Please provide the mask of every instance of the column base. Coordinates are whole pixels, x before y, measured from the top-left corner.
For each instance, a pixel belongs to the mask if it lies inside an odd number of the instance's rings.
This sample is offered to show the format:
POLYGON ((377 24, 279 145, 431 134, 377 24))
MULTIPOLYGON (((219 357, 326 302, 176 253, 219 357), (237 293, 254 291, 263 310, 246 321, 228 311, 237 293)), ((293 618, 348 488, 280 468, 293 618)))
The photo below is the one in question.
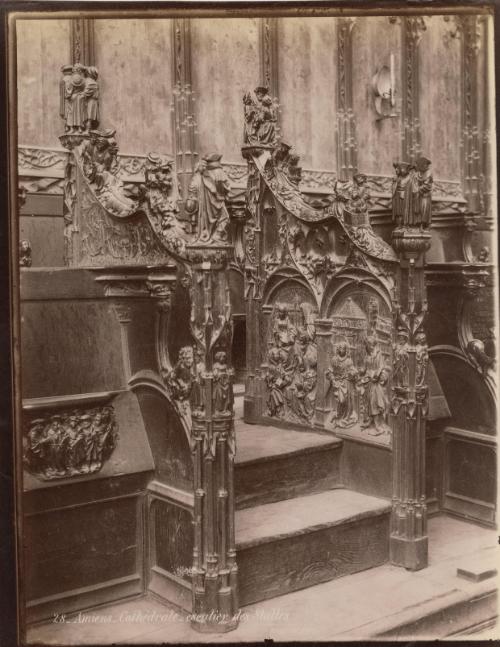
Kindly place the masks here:
POLYGON ((211 619, 207 621, 199 620, 195 618, 191 620, 191 627, 200 633, 226 633, 235 630, 238 626, 238 618, 222 619, 219 621, 211 619))
POLYGON ((261 418, 261 399, 258 397, 244 395, 244 407, 243 418, 246 423, 251 424, 256 424, 260 422, 261 418))
POLYGON ((409 539, 391 535, 390 540, 390 560, 393 565, 400 566, 410 570, 420 570, 428 566, 428 536, 413 539, 409 539))

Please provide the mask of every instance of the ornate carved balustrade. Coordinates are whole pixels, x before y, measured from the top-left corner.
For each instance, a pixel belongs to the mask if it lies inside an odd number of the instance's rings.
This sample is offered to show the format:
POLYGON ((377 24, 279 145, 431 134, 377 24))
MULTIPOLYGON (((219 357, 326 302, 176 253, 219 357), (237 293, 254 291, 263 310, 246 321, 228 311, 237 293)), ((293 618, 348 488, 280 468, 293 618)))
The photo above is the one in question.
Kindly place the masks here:
POLYGON ((251 349, 245 400, 245 420, 318 428, 352 440, 392 447, 393 473, 393 521, 391 539, 392 562, 415 570, 427 564, 425 481, 425 420, 427 412, 427 343, 423 325, 427 307, 424 270, 424 252, 429 248, 433 182, 429 160, 420 156, 414 164, 394 163, 396 175, 392 183, 392 216, 394 229, 391 247, 373 231, 370 221, 371 197, 364 174, 356 173, 350 181, 336 182, 332 194, 313 201, 299 191, 300 164, 290 145, 278 140, 274 128, 275 108, 260 88, 245 97, 246 140, 242 152, 248 163, 247 214, 244 249, 248 327, 247 347, 251 349))
MULTIPOLYGON (((144 183, 127 184, 120 178, 116 132, 99 128, 97 69, 78 64, 64 67, 61 85, 61 115, 65 121, 65 132, 59 139, 69 153, 65 173, 65 219, 66 259, 68 266, 92 269, 98 282, 105 286, 105 293, 112 301, 121 326, 125 376, 131 389, 151 388, 165 398, 174 416, 173 428, 180 428, 184 437, 174 442, 189 447, 191 466, 181 466, 181 473, 193 472, 191 520, 181 536, 192 536, 193 552, 191 568, 192 624, 200 631, 228 631, 237 625, 237 574, 234 527, 234 496, 233 477, 235 446, 233 414, 233 372, 230 365, 232 326, 227 270, 234 249, 229 242, 228 179, 217 154, 205 155, 196 166, 189 184, 183 175, 185 200, 181 197, 173 158, 153 152, 144 160, 144 183), (156 357, 155 368, 139 369, 134 345, 138 329, 155 338, 156 357), (156 312, 152 319, 148 307, 139 305, 152 299, 156 312)), ((166 483, 154 488, 171 487, 167 474, 166 483)), ((169 578, 178 579, 180 573, 170 573, 169 578)), ((164 460, 153 451, 155 462, 164 460)))

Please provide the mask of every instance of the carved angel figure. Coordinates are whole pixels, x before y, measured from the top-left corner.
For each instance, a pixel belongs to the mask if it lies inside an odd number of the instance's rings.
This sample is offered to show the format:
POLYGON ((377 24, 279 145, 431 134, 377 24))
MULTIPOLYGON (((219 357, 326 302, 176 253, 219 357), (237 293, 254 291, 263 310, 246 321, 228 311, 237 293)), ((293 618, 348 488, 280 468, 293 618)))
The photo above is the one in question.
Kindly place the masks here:
POLYGON ((198 240, 209 243, 219 243, 227 241, 227 229, 229 221, 229 215, 225 203, 230 190, 229 180, 220 163, 222 155, 214 153, 203 157, 197 166, 190 185, 185 209, 190 214, 196 214, 196 225, 198 240))
POLYGON ((254 89, 254 94, 248 93, 243 96, 245 125, 244 128, 244 143, 250 145, 274 145, 276 141, 277 106, 270 96, 268 87, 260 86, 254 89))

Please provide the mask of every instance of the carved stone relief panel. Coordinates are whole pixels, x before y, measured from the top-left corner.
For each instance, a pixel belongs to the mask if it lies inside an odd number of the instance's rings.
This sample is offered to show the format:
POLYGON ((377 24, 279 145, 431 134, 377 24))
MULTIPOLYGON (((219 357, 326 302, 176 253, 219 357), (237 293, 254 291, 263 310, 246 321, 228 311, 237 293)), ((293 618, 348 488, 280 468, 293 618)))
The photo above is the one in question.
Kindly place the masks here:
POLYGON ((126 262, 131 264, 162 262, 166 256, 145 217, 138 216, 127 220, 112 219, 93 195, 81 178, 80 187, 81 202, 78 206, 78 220, 80 227, 80 248, 79 259, 75 259, 75 263, 90 265, 114 264, 126 262))
POLYGON ((67 410, 38 417, 30 417, 24 424, 23 447, 24 463, 27 470, 42 480, 48 480, 95 473, 99 471, 116 446, 118 431, 113 407, 105 406, 88 409, 67 410))
POLYGON ((287 281, 274 297, 267 327, 267 344, 264 357, 263 372, 266 395, 265 403, 268 416, 299 424, 312 424, 316 398, 317 368, 317 350, 315 324, 317 312, 313 297, 306 288, 295 282, 287 281))
POLYGON ((389 399, 392 361, 392 318, 388 306, 382 298, 369 288, 348 288, 339 299, 333 302, 329 316, 332 322, 331 342, 329 352, 329 366, 324 377, 328 383, 325 388, 327 408, 331 408, 331 413, 326 422, 326 428, 358 436, 375 437, 382 442, 390 442, 389 415, 389 399))

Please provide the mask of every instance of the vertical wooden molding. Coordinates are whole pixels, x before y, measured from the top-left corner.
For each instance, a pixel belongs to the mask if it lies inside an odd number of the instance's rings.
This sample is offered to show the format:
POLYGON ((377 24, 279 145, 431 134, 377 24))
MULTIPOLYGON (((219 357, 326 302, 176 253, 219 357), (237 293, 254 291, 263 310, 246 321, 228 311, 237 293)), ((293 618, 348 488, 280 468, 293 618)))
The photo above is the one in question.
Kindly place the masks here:
POLYGON ((495 56, 494 47, 493 21, 491 16, 482 16, 484 46, 485 50, 484 59, 484 68, 485 90, 483 98, 482 109, 484 114, 483 123, 481 161, 481 175, 482 181, 480 186, 481 204, 481 211, 485 218, 485 223, 489 228, 493 229, 494 216, 493 185, 496 166, 494 162, 495 149, 493 144, 495 131, 494 120, 495 107, 493 90, 495 81, 494 74, 494 60, 495 56))
POLYGON ((355 24, 355 18, 350 17, 338 19, 337 36, 337 67, 338 71, 337 88, 337 159, 338 177, 342 180, 349 180, 357 171, 357 143, 352 94, 352 68, 353 64, 352 47, 352 30, 355 24))
POLYGON ((71 19, 71 32, 70 36, 71 42, 71 46, 72 64, 79 63, 86 66, 95 66, 94 28, 94 23, 93 19, 71 19))
POLYGON ((402 159, 407 162, 414 162, 417 156, 421 154, 421 142, 419 112, 419 45, 423 34, 427 27, 423 16, 414 17, 410 16, 404 18, 402 22, 403 32, 403 97, 402 106, 403 128, 403 144, 402 159))
POLYGON ((482 166, 482 160, 479 127, 479 114, 478 77, 485 71, 480 69, 478 56, 481 45, 481 30, 480 17, 475 15, 463 15, 457 17, 459 29, 462 33, 462 71, 463 89, 462 112, 462 183, 464 195, 468 202, 469 210, 474 211, 480 211, 480 189, 482 166))
POLYGON ((179 183, 182 198, 186 199, 190 181, 198 159, 198 133, 196 120, 195 95, 192 85, 191 50, 191 23, 189 19, 181 18, 172 20, 172 54, 173 76, 173 99, 171 108, 172 124, 172 139, 174 143, 174 152, 179 183))
POLYGON ((269 88, 271 96, 279 100, 279 78, 278 55, 278 18, 265 17, 260 19, 259 41, 260 75, 260 83, 269 88))

